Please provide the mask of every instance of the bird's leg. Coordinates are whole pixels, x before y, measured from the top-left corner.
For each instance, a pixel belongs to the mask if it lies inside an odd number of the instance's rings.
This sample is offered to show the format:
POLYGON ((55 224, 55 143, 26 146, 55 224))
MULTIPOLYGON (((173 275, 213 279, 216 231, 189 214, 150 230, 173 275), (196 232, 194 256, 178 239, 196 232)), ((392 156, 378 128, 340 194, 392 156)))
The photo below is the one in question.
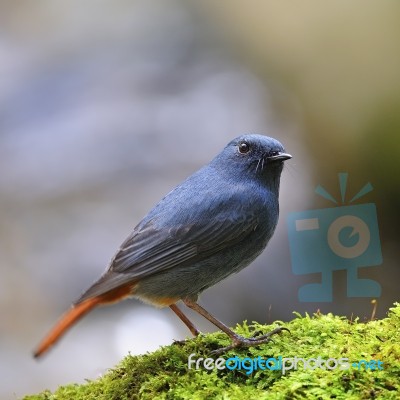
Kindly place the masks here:
POLYGON ((201 333, 197 328, 186 316, 178 307, 176 304, 173 304, 169 306, 171 310, 175 313, 188 328, 190 331, 194 336, 198 336, 201 333))
POLYGON ((229 346, 215 350, 216 351, 211 352, 216 355, 232 349, 238 347, 249 347, 269 342, 272 336, 281 332, 288 329, 283 327, 279 327, 264 335, 257 337, 250 338, 246 338, 238 334, 233 331, 223 323, 217 319, 206 310, 194 301, 187 299, 182 300, 186 306, 192 309, 197 312, 216 326, 228 335, 232 339, 232 344, 229 346))
POLYGON ((234 332, 227 326, 223 323, 217 319, 206 310, 198 304, 196 302, 186 299, 182 300, 186 306, 192 309, 197 312, 216 326, 228 335, 234 342, 240 338, 241 338, 240 335, 239 335, 234 332))

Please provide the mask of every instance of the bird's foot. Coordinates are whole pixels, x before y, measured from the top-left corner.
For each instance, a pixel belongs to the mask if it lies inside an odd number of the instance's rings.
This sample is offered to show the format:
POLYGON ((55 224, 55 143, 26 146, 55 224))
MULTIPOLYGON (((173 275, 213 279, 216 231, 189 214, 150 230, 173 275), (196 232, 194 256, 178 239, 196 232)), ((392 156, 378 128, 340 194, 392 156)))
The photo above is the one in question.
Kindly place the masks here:
POLYGON ((232 338, 232 344, 228 346, 215 350, 210 353, 213 355, 219 355, 227 351, 231 350, 235 348, 256 346, 262 344, 272 341, 272 337, 273 335, 281 333, 282 331, 286 331, 290 332, 288 328, 283 327, 279 327, 263 335, 254 337, 246 338, 242 336, 235 334, 232 338))
POLYGON ((183 339, 179 340, 173 339, 173 344, 178 346, 182 346, 186 344, 188 341, 188 339, 183 339))
MULTIPOLYGON (((194 340, 191 338, 186 338, 188 339, 184 339, 176 340, 178 339, 173 339, 173 344, 175 344, 179 346, 182 346, 188 343, 188 342, 194 340)), ((204 334, 200 331, 199 330, 195 336, 196 337, 197 337, 204 334)))

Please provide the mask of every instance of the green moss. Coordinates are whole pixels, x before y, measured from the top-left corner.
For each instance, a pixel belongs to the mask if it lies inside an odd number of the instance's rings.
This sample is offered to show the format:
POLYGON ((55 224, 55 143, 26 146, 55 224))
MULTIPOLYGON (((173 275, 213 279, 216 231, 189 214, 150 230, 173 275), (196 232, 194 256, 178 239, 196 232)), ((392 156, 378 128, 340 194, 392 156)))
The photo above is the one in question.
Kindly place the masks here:
POLYGON ((90 381, 85 384, 62 386, 53 393, 46 391, 38 395, 26 396, 24 400, 38 400, 105 399, 109 400, 140 399, 297 399, 305 398, 314 399, 368 399, 372 398, 391 399, 398 399, 400 390, 400 304, 396 304, 385 319, 363 323, 330 314, 324 315, 318 313, 313 316, 296 314, 296 318, 288 323, 277 322, 273 325, 266 326, 255 323, 249 326, 245 323, 236 328, 236 332, 245 336, 260 332, 268 332, 278 324, 287 327, 291 333, 284 332, 274 337, 273 342, 256 347, 245 349, 236 349, 223 354, 224 359, 235 356, 252 358, 287 357, 334 359, 348 358, 350 362, 361 360, 382 360, 383 370, 365 370, 364 365, 359 369, 352 366, 348 369, 303 369, 301 361, 297 370, 292 369, 283 374, 281 370, 256 370, 250 374, 246 374, 246 370, 188 369, 188 356, 194 352, 196 357, 209 357, 212 350, 230 344, 225 334, 219 333, 204 335, 192 340, 164 347, 150 354, 139 356, 127 356, 114 368, 98 380, 90 381))

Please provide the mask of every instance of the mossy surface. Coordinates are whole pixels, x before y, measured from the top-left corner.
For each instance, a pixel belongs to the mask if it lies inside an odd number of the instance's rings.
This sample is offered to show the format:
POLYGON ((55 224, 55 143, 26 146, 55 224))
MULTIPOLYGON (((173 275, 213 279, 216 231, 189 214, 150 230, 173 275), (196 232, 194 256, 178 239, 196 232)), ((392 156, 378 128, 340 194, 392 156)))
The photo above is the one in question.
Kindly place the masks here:
POLYGON ((225 334, 219 333, 203 335, 195 339, 166 346, 150 354, 139 356, 128 356, 101 378, 81 385, 72 384, 60 387, 53 393, 46 391, 36 395, 26 396, 24 400, 51 400, 94 399, 114 400, 137 399, 265 399, 372 399, 400 399, 400 304, 396 304, 385 319, 367 322, 353 321, 332 314, 298 315, 288 323, 276 322, 272 325, 267 326, 256 323, 249 325, 245 323, 236 328, 236 332, 248 337, 256 333, 265 333, 280 325, 290 329, 274 337, 273 342, 250 348, 232 350, 222 355, 226 359, 233 357, 265 358, 294 357, 307 359, 320 357, 325 360, 332 358, 348 358, 350 364, 360 360, 381 360, 383 369, 367 370, 363 364, 359 369, 351 365, 348 369, 304 369, 301 361, 297 369, 288 370, 284 375, 281 370, 258 369, 250 373, 244 369, 238 370, 222 369, 188 368, 188 356, 195 352, 194 359, 212 357, 209 352, 230 343, 225 334))

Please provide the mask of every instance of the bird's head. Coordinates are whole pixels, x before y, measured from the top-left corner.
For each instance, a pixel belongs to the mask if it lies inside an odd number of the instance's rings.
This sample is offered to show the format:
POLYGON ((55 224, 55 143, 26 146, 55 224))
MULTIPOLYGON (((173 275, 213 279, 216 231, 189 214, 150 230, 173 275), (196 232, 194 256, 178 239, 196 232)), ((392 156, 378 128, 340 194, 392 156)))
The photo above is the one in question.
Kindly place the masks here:
POLYGON ((273 138, 261 135, 253 134, 249 134, 240 136, 231 141, 218 156, 214 160, 227 172, 231 171, 234 175, 241 174, 251 174, 252 176, 267 177, 269 176, 279 178, 282 170, 284 161, 293 157, 286 153, 284 147, 280 142, 273 138))

